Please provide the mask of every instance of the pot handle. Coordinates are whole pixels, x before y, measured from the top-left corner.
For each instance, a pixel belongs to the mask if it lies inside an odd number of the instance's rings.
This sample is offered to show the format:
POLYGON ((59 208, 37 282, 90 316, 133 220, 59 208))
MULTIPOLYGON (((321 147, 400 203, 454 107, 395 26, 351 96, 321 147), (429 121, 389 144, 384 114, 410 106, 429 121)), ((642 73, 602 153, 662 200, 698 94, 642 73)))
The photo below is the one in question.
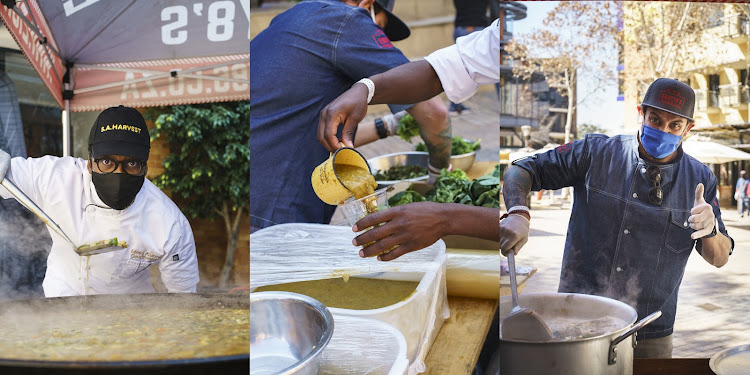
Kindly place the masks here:
POLYGON ((641 320, 634 325, 627 331, 613 340, 610 345, 609 352, 609 365, 615 364, 617 357, 616 346, 623 340, 648 324, 659 318, 662 314, 659 309, 641 320))

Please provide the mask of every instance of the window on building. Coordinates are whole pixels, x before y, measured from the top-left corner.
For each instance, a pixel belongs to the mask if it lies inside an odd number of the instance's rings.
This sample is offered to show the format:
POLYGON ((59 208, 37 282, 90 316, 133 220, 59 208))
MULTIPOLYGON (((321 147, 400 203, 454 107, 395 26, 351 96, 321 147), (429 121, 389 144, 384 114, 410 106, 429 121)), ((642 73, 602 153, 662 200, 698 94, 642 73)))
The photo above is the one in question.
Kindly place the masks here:
POLYGON ((719 89, 720 78, 718 74, 713 74, 708 76, 708 89, 711 91, 718 91, 719 89))
POLYGON ((707 20, 707 27, 715 27, 720 26, 724 24, 724 13, 723 9, 719 8, 716 8, 714 12, 708 15, 707 20))

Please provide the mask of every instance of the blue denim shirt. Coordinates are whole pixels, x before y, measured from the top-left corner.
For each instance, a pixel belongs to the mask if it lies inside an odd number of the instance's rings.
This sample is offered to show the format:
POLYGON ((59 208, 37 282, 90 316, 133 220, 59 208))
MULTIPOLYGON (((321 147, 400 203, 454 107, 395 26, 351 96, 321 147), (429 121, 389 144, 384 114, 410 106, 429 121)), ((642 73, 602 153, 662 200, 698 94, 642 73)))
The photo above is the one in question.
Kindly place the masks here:
MULTIPOLYGON (((365 9, 350 6, 334 0, 319 0, 302 2, 275 17, 267 28, 250 41, 251 84, 250 89, 250 147, 252 156, 250 162, 250 204, 251 226, 262 228, 276 224, 292 222, 328 223, 336 207, 322 202, 313 191, 311 177, 314 168, 328 158, 329 153, 317 140, 317 130, 320 111, 360 79, 386 71, 410 61, 390 41, 365 9)), ((391 111, 396 112, 410 107, 410 105, 391 105, 391 111)))
POLYGON ((663 337, 672 334, 675 318, 678 292, 688 258, 694 247, 700 252, 701 243, 689 237, 693 232, 687 221, 694 203, 695 190, 698 183, 704 183, 704 199, 712 205, 720 233, 727 234, 716 197, 717 179, 708 168, 678 148, 678 156, 672 164, 660 165, 663 202, 658 206, 649 202, 648 193, 654 184, 646 177, 645 172, 650 165, 639 156, 637 138, 633 135, 607 136, 589 134, 585 139, 560 146, 553 150, 513 162, 532 174, 532 190, 574 187, 574 200, 564 251, 559 292, 587 293, 616 299, 635 307, 640 319, 657 310, 662 310, 662 316, 639 331, 638 339, 663 337))

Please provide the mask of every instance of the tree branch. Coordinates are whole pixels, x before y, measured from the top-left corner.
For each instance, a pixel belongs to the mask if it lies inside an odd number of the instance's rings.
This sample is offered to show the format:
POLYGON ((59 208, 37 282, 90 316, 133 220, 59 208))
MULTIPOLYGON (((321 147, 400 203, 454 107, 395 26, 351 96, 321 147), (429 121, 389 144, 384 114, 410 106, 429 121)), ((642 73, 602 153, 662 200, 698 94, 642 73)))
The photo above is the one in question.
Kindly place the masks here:
POLYGON ((649 34, 650 32, 648 27, 646 27, 647 24, 643 8, 638 6, 637 8, 641 17, 641 21, 643 26, 646 30, 644 32, 648 34, 649 43, 647 47, 648 53, 648 59, 651 70, 652 75, 656 76, 656 67, 654 59, 654 50, 653 52, 655 42, 653 38, 653 34, 649 34))
MULTIPOLYGON (((687 2, 684 9, 676 31, 677 33, 681 33, 688 15, 691 4, 687 2)), ((665 62, 670 57, 671 51, 675 44, 673 38, 670 38, 670 42, 669 42, 667 50, 664 54, 665 58, 665 62)), ((669 65, 669 69, 666 70, 664 76, 668 77, 671 76, 671 72, 673 69, 677 59, 674 57, 669 65)))

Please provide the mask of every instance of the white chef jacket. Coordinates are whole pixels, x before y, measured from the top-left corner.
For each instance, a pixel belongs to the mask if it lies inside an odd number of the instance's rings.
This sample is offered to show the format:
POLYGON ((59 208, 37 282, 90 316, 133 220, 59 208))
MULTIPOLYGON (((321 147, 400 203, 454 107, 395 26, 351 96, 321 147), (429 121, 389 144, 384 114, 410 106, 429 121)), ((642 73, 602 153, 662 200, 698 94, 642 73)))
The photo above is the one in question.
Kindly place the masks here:
MULTIPOLYGON (((47 261, 47 269, 42 288, 46 297, 96 294, 153 293, 154 289, 150 281, 149 266, 158 262, 162 280, 169 292, 195 292, 199 277, 195 244, 191 228, 185 216, 169 198, 146 178, 132 205, 123 210, 115 210, 104 204, 98 196, 87 169, 88 161, 78 158, 46 156, 40 158, 13 158, 7 177, 56 222, 76 245, 115 238, 128 244, 126 249, 88 256, 78 256, 71 244, 49 228, 53 243, 47 261)), ((5 188, 0 187, 0 194, 4 199, 13 197, 5 188)))
POLYGON ((499 83, 500 59, 499 18, 489 26, 483 29, 458 38, 454 45, 435 51, 425 58, 437 73, 447 97, 454 103, 459 103, 464 101, 475 94, 480 85, 499 83))

